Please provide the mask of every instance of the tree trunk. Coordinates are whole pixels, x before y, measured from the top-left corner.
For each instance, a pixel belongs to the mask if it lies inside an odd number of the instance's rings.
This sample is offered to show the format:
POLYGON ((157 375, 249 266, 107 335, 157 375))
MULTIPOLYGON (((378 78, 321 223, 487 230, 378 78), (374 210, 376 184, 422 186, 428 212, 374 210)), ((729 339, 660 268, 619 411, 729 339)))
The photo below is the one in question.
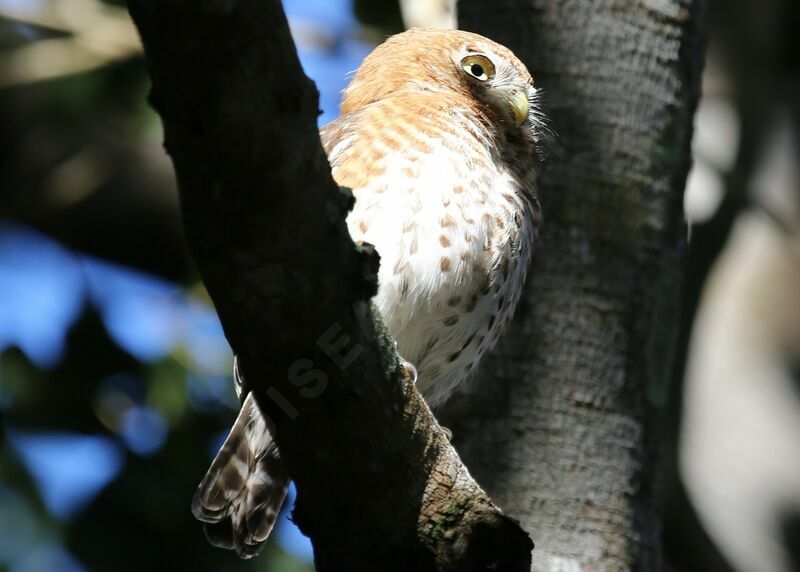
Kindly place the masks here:
POLYGON ((391 341, 368 302, 376 291, 377 255, 354 246, 343 221, 353 197, 335 187, 316 127, 318 100, 313 84, 303 75, 281 6, 277 0, 129 0, 130 11, 140 31, 153 84, 151 101, 163 120, 166 146, 176 170, 186 237, 248 386, 274 423, 277 443, 298 491, 295 521, 312 540, 318 571, 465 571, 494 569, 513 572, 529 570, 531 541, 515 522, 503 515, 471 478, 399 363, 391 341))
POLYGON ((540 181, 545 220, 529 281, 511 331, 481 369, 478 381, 439 416, 454 432, 454 442, 473 473, 507 512, 519 520, 537 543, 532 569, 557 571, 650 570, 660 569, 660 512, 656 479, 660 427, 659 414, 672 366, 686 238, 681 198, 690 163, 692 120, 698 97, 704 42, 704 0, 646 0, 636 3, 614 1, 512 0, 500 3, 460 0, 459 27, 481 33, 509 46, 525 61, 544 94, 545 110, 556 133, 550 164, 540 181))

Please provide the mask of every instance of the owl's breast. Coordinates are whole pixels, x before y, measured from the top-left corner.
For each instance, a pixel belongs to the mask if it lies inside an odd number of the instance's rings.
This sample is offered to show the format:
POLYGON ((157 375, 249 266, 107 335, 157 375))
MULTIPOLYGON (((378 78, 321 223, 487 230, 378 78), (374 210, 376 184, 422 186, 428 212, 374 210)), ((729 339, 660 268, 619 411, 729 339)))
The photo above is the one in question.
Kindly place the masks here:
POLYGON ((444 145, 434 145, 433 152, 415 159, 399 156, 387 161, 381 173, 366 184, 353 189, 357 201, 346 222, 353 239, 373 244, 381 257, 378 292, 375 301, 389 330, 397 341, 400 354, 416 365, 419 375, 419 387, 432 406, 445 400, 458 383, 470 376, 483 353, 492 347, 517 303, 530 258, 536 215, 527 197, 529 192, 511 171, 495 164, 489 157, 459 153, 444 145))

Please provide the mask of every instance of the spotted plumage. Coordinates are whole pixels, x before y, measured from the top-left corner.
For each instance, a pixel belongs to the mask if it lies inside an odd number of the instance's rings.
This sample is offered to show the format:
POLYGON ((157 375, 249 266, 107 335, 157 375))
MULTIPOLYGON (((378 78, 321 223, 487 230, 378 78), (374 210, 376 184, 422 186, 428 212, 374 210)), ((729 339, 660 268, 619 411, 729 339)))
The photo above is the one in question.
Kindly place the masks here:
POLYGON ((378 292, 375 301, 404 358, 417 366, 419 389, 431 405, 439 405, 472 373, 481 356, 492 347, 515 309, 527 270, 540 211, 535 194, 534 156, 540 122, 535 105, 535 91, 528 71, 506 48, 477 35, 464 32, 414 30, 388 40, 367 58, 344 94, 341 117, 320 132, 337 182, 352 189, 357 201, 347 220, 352 239, 373 244, 381 257, 378 292), (463 70, 460 62, 475 55, 487 58, 495 71, 482 82, 463 70), (523 93, 529 110, 521 125, 509 102, 517 93, 523 93))
MULTIPOLYGON (((320 131, 336 182, 353 190, 356 201, 346 223, 354 241, 372 243, 381 257, 378 292, 374 300, 403 358, 416 366, 419 390, 433 407, 444 402, 462 382, 470 378, 482 356, 493 347, 517 305, 530 260, 539 217, 535 171, 538 136, 542 126, 531 78, 524 65, 506 48, 476 34, 458 31, 412 30, 391 38, 367 57, 344 94, 340 117, 320 131)), ((224 536, 208 535, 215 544, 236 549, 244 558, 256 552, 268 533, 284 495, 287 477, 269 432, 255 401, 248 397, 229 441, 237 446, 224 447, 196 494, 193 512, 213 529, 223 527, 224 536), (260 494, 251 493, 256 483, 260 494)))

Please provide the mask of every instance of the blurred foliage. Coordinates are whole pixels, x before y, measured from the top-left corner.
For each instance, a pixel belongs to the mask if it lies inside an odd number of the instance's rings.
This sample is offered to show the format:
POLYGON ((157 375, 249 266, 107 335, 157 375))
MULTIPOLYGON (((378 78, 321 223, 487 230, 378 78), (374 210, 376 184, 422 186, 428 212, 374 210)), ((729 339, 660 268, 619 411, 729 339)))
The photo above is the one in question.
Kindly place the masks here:
MULTIPOLYGON (((171 357, 152 364, 141 363, 115 345, 97 313, 88 308, 70 331, 63 360, 52 370, 42 371, 16 350, 6 350, 0 363, 4 406, 2 427, 36 434, 53 431, 106 436, 117 442, 120 438, 112 423, 108 428, 102 421, 100 399, 110 380, 127 378, 130 382, 125 389, 163 415, 170 427, 165 442, 152 454, 138 454, 129 448, 123 452, 123 469, 85 508, 63 520, 50 515, 35 481, 17 455, 10 455, 8 447, 0 459, 2 482, 17 492, 17 500, 33 519, 34 539, 25 539, 19 546, 61 543, 89 570, 310 570, 308 565, 289 557, 277 544, 271 543, 260 558, 243 562, 230 552, 214 549, 204 540, 201 528, 189 512, 189 500, 211 459, 212 445, 231 422, 232 410, 220 407, 205 411, 190 407, 186 400, 187 370, 171 357)), ((0 555, 14 549, 7 536, 0 538, 0 555)), ((93 456, 69 459, 73 463, 98 461, 93 456)), ((7 526, 11 516, 4 507, 0 527, 7 526)), ((24 554, 12 560, 24 562, 24 554)))

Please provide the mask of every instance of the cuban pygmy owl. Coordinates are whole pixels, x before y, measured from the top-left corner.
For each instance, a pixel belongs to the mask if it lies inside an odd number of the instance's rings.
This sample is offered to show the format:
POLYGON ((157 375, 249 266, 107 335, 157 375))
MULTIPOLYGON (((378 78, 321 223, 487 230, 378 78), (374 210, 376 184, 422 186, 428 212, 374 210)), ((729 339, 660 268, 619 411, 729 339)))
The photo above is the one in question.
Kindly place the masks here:
MULTIPOLYGON (((352 189, 356 201, 346 221, 353 240, 373 244, 380 255, 379 288, 374 301, 397 344, 398 352, 418 370, 418 388, 431 406, 440 405, 474 371, 482 355, 492 348, 513 314, 524 283, 540 216, 536 192, 536 156, 542 121, 530 73, 510 50, 478 34, 451 30, 411 30, 390 38, 367 57, 344 93, 340 117, 323 128, 320 134, 337 184, 352 189)), ((268 537, 284 499, 289 480, 265 418, 252 395, 247 394, 235 425, 193 498, 193 512, 205 525, 211 543, 236 550, 241 557, 255 556, 268 537)))

